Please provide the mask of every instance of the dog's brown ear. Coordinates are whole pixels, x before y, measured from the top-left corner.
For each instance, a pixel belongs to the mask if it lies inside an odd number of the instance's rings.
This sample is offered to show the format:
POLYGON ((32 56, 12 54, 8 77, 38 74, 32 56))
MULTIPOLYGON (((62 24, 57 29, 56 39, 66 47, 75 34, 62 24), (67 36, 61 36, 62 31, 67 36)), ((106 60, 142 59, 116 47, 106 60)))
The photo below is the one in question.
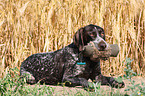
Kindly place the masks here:
POLYGON ((84 28, 80 28, 75 34, 73 38, 73 41, 75 45, 79 48, 79 51, 82 51, 84 46, 83 34, 84 28))

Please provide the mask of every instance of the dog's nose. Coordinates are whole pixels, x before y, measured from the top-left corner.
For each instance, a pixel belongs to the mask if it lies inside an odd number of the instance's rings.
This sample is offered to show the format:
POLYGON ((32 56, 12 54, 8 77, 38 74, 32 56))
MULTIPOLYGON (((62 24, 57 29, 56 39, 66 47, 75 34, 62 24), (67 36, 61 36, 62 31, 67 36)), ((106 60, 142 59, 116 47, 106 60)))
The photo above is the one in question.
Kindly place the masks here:
POLYGON ((106 43, 102 41, 98 44, 99 50, 100 51, 101 51, 105 50, 106 46, 106 43))

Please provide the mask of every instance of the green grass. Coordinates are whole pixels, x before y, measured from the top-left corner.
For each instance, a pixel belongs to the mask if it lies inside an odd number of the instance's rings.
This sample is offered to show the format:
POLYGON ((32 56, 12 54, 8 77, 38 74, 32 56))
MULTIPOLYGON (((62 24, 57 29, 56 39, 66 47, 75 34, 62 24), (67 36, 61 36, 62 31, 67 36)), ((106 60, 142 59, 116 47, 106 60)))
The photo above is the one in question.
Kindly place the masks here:
POLYGON ((133 71, 131 67, 131 62, 134 61, 129 58, 126 58, 125 62, 123 63, 126 65, 126 69, 125 67, 124 70, 126 74, 125 76, 124 74, 124 78, 130 81, 131 85, 132 86, 127 86, 127 89, 123 90, 125 91, 129 91, 130 96, 141 96, 145 95, 145 84, 143 82, 140 84, 135 84, 135 81, 133 80, 132 79, 133 76, 136 76, 140 74, 137 74, 133 71))
MULTIPOLYGON (((26 85, 26 80, 24 78, 20 78, 19 73, 19 72, 18 68, 10 69, 10 70, 5 77, 0 80, 0 95, 3 96, 33 96, 52 96, 53 95, 57 96, 61 95, 74 96, 141 96, 145 95, 145 84, 143 82, 140 84, 135 84, 135 82, 136 81, 132 80, 132 76, 134 76, 134 73, 131 68, 130 64, 132 61, 131 59, 127 58, 124 64, 126 64, 126 68, 125 71, 126 75, 124 75, 124 79, 128 79, 131 84, 131 86, 127 86, 127 88, 125 88, 123 93, 119 91, 121 90, 119 89, 115 89, 110 87, 110 89, 104 91, 104 89, 100 87, 102 85, 99 83, 92 83, 94 87, 93 91, 85 90, 82 89, 84 88, 77 88, 74 90, 68 90, 68 88, 64 86, 62 88, 63 91, 61 92, 55 91, 57 86, 55 87, 51 87, 44 84, 42 85, 39 84, 41 83, 38 83, 32 86, 27 84, 26 85)), ((122 77, 119 77, 115 80, 122 81, 122 77)))
POLYGON ((23 96, 42 96, 47 94, 48 95, 52 95, 54 92, 54 88, 48 86, 44 86, 46 85, 40 87, 40 84, 39 83, 32 87, 27 85, 26 82, 27 81, 23 78, 19 78, 21 77, 17 74, 18 69, 16 68, 12 69, 11 69, 10 73, 9 71, 8 73, 4 78, 0 80, 0 95, 3 96, 12 96, 10 95, 18 96, 22 95, 23 96))

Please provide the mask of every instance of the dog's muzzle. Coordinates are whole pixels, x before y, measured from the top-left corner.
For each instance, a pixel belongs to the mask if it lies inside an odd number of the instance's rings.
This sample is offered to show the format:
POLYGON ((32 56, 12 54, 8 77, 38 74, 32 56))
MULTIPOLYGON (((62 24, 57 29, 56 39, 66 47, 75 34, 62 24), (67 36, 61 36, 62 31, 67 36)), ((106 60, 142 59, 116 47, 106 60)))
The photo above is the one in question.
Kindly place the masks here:
POLYGON ((83 52, 84 57, 90 57, 90 59, 94 61, 99 59, 106 60, 110 57, 117 57, 117 56, 119 52, 119 48, 117 44, 108 44, 108 46, 106 50, 101 51, 97 50, 99 49, 97 43, 96 43, 92 41, 89 43, 85 46, 84 46, 83 50, 82 54, 83 52))

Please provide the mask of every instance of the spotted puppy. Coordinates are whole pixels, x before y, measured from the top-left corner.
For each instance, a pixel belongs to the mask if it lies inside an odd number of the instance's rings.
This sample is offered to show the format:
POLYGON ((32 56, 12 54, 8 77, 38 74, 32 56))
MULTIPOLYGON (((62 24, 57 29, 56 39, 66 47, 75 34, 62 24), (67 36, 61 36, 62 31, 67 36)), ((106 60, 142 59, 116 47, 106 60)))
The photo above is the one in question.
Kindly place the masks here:
POLYGON ((82 51, 84 46, 91 41, 93 41, 97 43, 99 47, 98 50, 106 50, 108 47, 108 45, 105 40, 105 34, 103 28, 100 27, 92 24, 91 24, 79 29, 75 34, 73 40, 73 42, 69 45, 59 50, 52 52, 44 53, 40 53, 34 54, 30 56, 24 61, 22 62, 20 70, 20 75, 27 78, 26 79, 27 83, 32 84, 34 84, 38 82, 52 85, 56 85, 56 84, 65 82, 66 86, 80 86, 87 88, 89 87, 88 79, 90 79, 93 81, 97 82, 101 82, 102 85, 108 85, 114 87, 120 87, 120 88, 124 87, 124 83, 122 82, 120 83, 116 81, 113 77, 107 77, 102 75, 101 72, 100 64, 100 60, 93 61, 88 57, 84 57, 81 54, 82 51), (85 62, 85 65, 78 65, 78 61, 79 62, 81 61, 85 62))

